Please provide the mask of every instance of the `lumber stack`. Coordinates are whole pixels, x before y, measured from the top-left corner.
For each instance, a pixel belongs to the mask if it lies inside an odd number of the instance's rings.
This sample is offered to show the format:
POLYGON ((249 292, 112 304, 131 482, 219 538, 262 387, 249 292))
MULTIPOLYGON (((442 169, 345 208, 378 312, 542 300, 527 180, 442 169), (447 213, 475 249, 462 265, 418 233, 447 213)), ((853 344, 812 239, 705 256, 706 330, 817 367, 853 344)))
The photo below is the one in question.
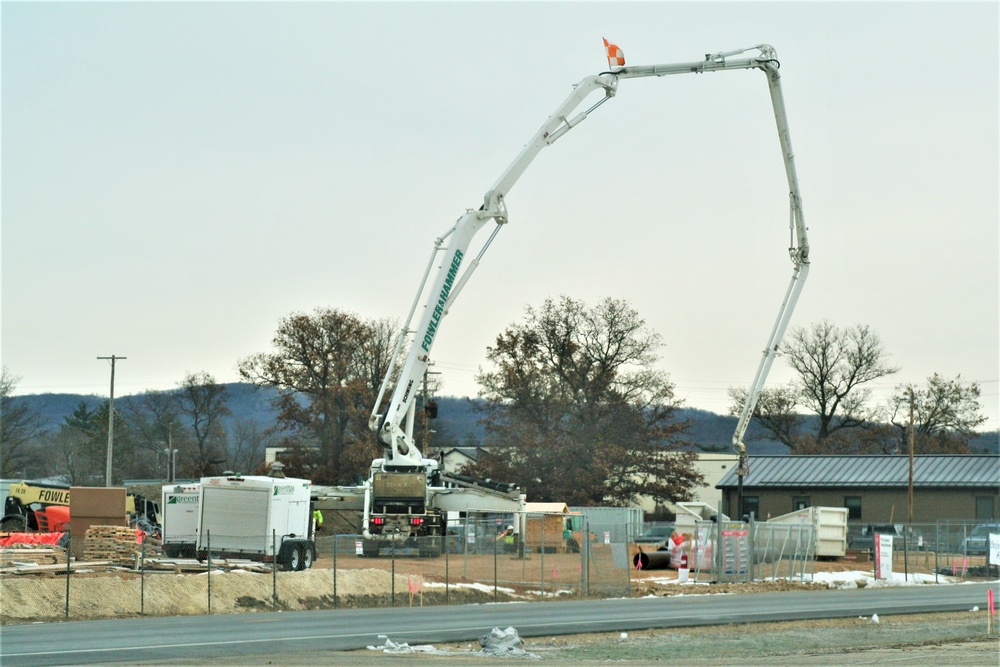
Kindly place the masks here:
POLYGON ((13 544, 8 547, 0 548, 0 567, 29 564, 34 565, 42 565, 65 564, 67 559, 67 554, 65 549, 55 545, 21 544, 13 544))
POLYGON ((135 530, 126 526, 107 526, 95 525, 89 527, 86 532, 84 547, 84 560, 90 561, 99 560, 106 560, 121 564, 132 564, 141 549, 141 544, 137 543, 135 530))

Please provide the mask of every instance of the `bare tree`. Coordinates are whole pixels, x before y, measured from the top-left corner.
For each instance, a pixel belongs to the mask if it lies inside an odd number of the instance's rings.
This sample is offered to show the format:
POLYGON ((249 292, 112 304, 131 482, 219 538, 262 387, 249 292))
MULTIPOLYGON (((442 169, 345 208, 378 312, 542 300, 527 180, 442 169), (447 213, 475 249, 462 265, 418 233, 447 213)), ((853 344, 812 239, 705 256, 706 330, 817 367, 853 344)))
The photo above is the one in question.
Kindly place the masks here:
POLYGON ((895 437, 887 439, 882 448, 893 453, 906 451, 908 446, 911 406, 913 417, 914 452, 919 453, 950 453, 963 454, 969 452, 969 442, 976 434, 976 428, 987 420, 981 413, 979 384, 963 382, 960 375, 953 380, 947 380, 936 373, 929 378, 924 388, 907 385, 897 387, 887 406, 888 420, 895 437))
POLYGON ((379 451, 368 428, 368 419, 382 379, 389 370, 393 336, 396 326, 389 320, 363 320, 350 313, 334 309, 320 308, 314 314, 294 313, 281 320, 273 342, 274 351, 252 355, 238 363, 242 378, 257 385, 275 387, 280 394, 276 402, 279 426, 286 434, 282 444, 298 447, 302 454, 296 458, 301 471, 289 466, 285 473, 306 475, 324 483, 352 483, 357 474, 366 470, 379 451))
POLYGON ((467 470, 471 473, 518 483, 533 499, 562 501, 577 505, 625 504, 643 494, 659 500, 683 500, 701 477, 692 467, 693 454, 667 450, 676 445, 687 424, 676 418, 677 400, 667 375, 652 368, 661 340, 624 300, 606 299, 593 308, 564 296, 557 302, 549 299, 538 309, 528 307, 524 321, 510 326, 486 353, 496 369, 479 375, 489 453, 467 470))
POLYGON ((169 458, 168 449, 175 449, 189 454, 197 449, 191 429, 186 427, 182 418, 182 402, 183 394, 176 391, 156 391, 150 390, 128 399, 122 406, 122 412, 129 424, 134 442, 136 457, 127 466, 130 476, 143 478, 148 477, 168 476, 169 458))
POLYGON ((66 416, 57 430, 46 438, 48 457, 51 464, 50 474, 65 474, 72 485, 86 485, 103 482, 104 462, 97 462, 91 454, 96 449, 94 442, 102 431, 102 426, 98 421, 98 411, 89 409, 86 402, 81 401, 71 414, 66 416))
POLYGON ((40 463, 39 452, 39 438, 43 431, 41 417, 26 405, 18 403, 12 395, 19 379, 9 373, 5 365, 0 372, 0 477, 13 477, 19 472, 26 474, 40 463))
POLYGON ((266 432, 250 419, 236 419, 233 423, 230 435, 229 450, 229 456, 230 468, 236 471, 248 472, 261 469, 265 462, 266 448, 274 440, 274 436, 266 432))
MULTIPOLYGON (((792 331, 782 349, 783 356, 798 376, 789 387, 763 392, 754 414, 754 419, 795 453, 809 451, 841 451, 852 442, 851 431, 861 437, 863 428, 875 423, 878 417, 878 407, 872 405, 870 383, 897 372, 898 368, 887 363, 888 355, 878 335, 869 326, 860 324, 842 329, 825 320, 792 331), (814 418, 805 420, 799 413, 799 407, 814 418), (817 424, 814 432, 807 432, 810 424, 817 424)), ((734 403, 730 411, 737 415, 742 408, 745 389, 734 389, 729 391, 734 403)))
POLYGON ((231 413, 226 404, 226 386, 216 383, 213 375, 203 372, 188 374, 180 385, 180 390, 176 395, 177 405, 187 424, 187 428, 191 435, 191 448, 183 466, 184 470, 196 476, 207 476, 219 473, 225 465, 227 457, 227 436, 223 419, 231 413))

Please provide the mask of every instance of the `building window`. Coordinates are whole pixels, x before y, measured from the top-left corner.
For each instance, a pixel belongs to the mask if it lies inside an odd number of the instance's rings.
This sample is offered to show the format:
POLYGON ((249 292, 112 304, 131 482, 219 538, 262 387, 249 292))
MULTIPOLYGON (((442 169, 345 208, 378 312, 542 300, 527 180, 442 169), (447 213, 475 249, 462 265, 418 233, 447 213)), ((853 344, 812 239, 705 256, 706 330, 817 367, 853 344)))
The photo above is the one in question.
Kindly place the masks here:
POLYGON ((977 520, 992 520, 996 517, 994 511, 995 507, 994 498, 991 496, 977 496, 975 499, 976 503, 975 508, 975 516, 977 520))
POLYGON ((740 514, 740 518, 751 515, 752 513, 755 518, 759 518, 759 496, 744 496, 743 499, 742 510, 740 514))
POLYGON ((844 499, 844 507, 848 509, 848 520, 860 520, 862 517, 862 500, 860 496, 846 496, 844 499))
POLYGON ((809 497, 805 496, 794 496, 792 502, 792 511, 796 511, 810 507, 811 505, 809 497))

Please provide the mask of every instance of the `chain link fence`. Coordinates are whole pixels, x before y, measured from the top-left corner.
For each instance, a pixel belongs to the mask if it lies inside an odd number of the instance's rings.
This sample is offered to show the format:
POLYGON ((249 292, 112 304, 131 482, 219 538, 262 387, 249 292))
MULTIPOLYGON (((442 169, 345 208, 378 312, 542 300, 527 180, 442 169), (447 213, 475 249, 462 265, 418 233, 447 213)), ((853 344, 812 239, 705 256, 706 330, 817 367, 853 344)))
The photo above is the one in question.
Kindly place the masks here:
MULTIPOLYGON (((170 556, 158 540, 132 534, 108 534, 89 539, 86 551, 70 559, 60 545, 35 545, 30 563, 14 549, 5 549, 0 567, 0 596, 3 622, 137 616, 228 613, 296 609, 424 605, 533 599, 616 597, 629 596, 636 580, 651 573, 635 571, 639 554, 659 553, 662 570, 681 565, 654 543, 635 543, 651 527, 592 523, 578 516, 571 522, 562 514, 471 513, 448 524, 446 535, 373 545, 359 535, 320 535, 315 542, 315 563, 302 563, 303 571, 289 570, 275 555, 218 553, 198 561, 186 546, 179 556, 170 556)), ((696 582, 745 582, 770 579, 810 579, 815 570, 815 537, 812 525, 700 521, 681 539, 691 579, 696 582)), ((940 581, 997 579, 997 566, 987 566, 987 547, 979 522, 947 522, 893 526, 893 572, 932 574, 940 581)), ((850 525, 848 557, 861 569, 874 566, 867 543, 872 531, 850 525)), ((284 536, 260 536, 259 543, 281 548, 284 536)), ((678 574, 663 572, 667 580, 678 574)))
POLYGON ((1000 534, 1000 524, 977 521, 944 520, 934 523, 850 524, 848 531, 848 553, 862 563, 868 563, 874 572, 874 535, 892 535, 892 567, 894 573, 903 573, 904 577, 912 573, 933 574, 938 582, 944 577, 966 581, 996 580, 1000 574, 997 565, 988 565, 989 533, 1000 534))

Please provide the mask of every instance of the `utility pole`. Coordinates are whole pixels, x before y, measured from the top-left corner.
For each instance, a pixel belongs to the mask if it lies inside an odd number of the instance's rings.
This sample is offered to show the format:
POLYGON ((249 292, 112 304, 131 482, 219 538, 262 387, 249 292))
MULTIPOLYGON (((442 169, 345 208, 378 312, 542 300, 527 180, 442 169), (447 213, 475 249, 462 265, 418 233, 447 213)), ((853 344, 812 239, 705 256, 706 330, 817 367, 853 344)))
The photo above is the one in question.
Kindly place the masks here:
POLYGON ((437 407, 430 394, 433 389, 429 389, 429 375, 438 375, 441 373, 428 370, 424 372, 422 385, 423 403, 425 414, 425 443, 424 447, 426 456, 430 458, 431 439, 431 435, 434 431, 430 427, 430 421, 437 416, 436 411, 437 407))
POLYGON ((168 425, 168 446, 164 451, 166 457, 167 467, 167 479, 168 483, 173 483, 176 478, 176 465, 178 450, 172 447, 172 425, 168 425))
POLYGON ((98 357, 97 360, 111 360, 111 374, 110 393, 109 414, 108 441, 106 467, 106 487, 112 487, 113 435, 114 413, 114 388, 115 366, 117 360, 123 360, 128 358, 112 355, 109 357, 98 357))

